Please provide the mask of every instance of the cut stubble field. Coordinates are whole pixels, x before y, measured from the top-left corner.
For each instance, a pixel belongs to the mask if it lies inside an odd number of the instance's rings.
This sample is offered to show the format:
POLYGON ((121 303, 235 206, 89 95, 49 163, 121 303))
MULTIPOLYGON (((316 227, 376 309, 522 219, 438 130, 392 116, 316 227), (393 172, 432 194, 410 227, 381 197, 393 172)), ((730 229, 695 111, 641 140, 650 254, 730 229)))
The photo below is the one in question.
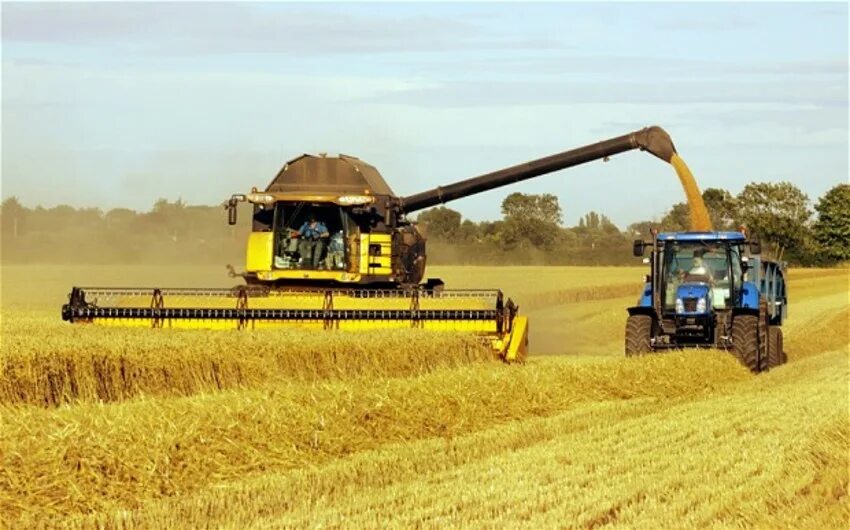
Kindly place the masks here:
POLYGON ((72 284, 188 286, 231 286, 220 269, 129 267, 3 267, 0 360, 0 527, 137 528, 296 528, 459 527, 482 528, 600 528, 758 527, 845 528, 850 522, 848 494, 850 320, 848 270, 793 270, 790 275, 790 318, 785 329, 789 364, 755 377, 725 352, 698 349, 626 360, 622 354, 625 307, 635 302, 644 270, 637 268, 519 267, 436 267, 429 270, 452 287, 503 288, 531 319, 531 357, 523 366, 498 363, 470 337, 410 330, 372 336, 335 332, 324 335, 298 333, 105 329, 61 323, 58 309, 72 284))

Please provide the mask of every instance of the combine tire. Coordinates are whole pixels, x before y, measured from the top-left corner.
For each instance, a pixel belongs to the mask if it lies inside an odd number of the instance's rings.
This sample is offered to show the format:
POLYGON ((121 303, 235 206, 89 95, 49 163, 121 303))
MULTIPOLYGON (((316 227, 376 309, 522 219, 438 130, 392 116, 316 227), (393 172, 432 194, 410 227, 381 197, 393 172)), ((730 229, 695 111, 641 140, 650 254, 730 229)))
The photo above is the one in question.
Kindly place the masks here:
POLYGON ((741 363, 755 373, 760 372, 759 353, 760 347, 759 334, 759 317, 755 315, 738 315, 734 317, 732 327, 732 339, 733 343, 732 348, 734 353, 741 363))
POLYGON ((651 351, 652 316, 647 315, 629 315, 627 322, 625 336, 625 356, 631 356, 642 355, 651 351))
POLYGON ((774 326, 770 326, 768 329, 768 367, 771 368, 779 366, 787 361, 783 349, 783 336, 781 328, 774 326))

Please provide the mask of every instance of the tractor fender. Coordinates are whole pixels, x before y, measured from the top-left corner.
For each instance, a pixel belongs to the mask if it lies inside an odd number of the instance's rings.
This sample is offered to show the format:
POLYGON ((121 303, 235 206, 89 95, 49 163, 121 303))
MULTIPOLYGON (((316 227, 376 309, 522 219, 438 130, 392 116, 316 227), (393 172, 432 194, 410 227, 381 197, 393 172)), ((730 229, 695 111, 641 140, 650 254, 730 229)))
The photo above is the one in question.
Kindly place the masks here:
POLYGON ((741 305, 738 309, 751 309, 758 313, 759 309, 760 292, 756 284, 752 282, 746 281, 742 284, 741 297, 741 305))
POLYGON ((638 301, 638 307, 652 308, 652 285, 650 282, 646 282, 642 291, 642 293, 638 301))
POLYGON ((732 314, 733 318, 739 315, 750 315, 759 316, 760 312, 757 306, 755 309, 747 307, 737 307, 732 309, 732 314))
POLYGON ((656 312, 654 308, 640 305, 627 308, 627 310, 630 316, 639 315, 647 315, 652 317, 653 321, 657 321, 658 317, 656 312))

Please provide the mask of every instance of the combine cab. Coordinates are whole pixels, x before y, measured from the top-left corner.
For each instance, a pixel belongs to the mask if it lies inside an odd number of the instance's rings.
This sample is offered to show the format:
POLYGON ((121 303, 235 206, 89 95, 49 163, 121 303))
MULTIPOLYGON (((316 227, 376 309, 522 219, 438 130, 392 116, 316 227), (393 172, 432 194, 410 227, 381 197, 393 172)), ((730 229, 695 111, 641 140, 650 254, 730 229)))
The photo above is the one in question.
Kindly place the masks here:
POLYGON ((244 278, 245 284, 231 289, 201 289, 73 288, 62 310, 63 319, 70 322, 125 326, 246 329, 293 326, 324 330, 335 329, 369 330, 406 327, 474 333, 490 344, 498 356, 508 361, 521 360, 527 352, 528 323, 515 304, 498 290, 447 290, 439 279, 424 280, 426 258, 424 237, 406 215, 435 205, 635 149, 645 150, 668 162, 676 152, 667 133, 657 127, 652 127, 403 198, 395 195, 375 167, 357 158, 343 155, 336 157, 303 155, 286 163, 264 190, 234 195, 226 202, 229 224, 235 224, 239 202, 252 204, 252 231, 248 239, 245 271, 231 274, 244 278))
POLYGON ((652 242, 634 241, 634 255, 643 257, 646 247, 652 248, 649 260, 651 270, 637 305, 628 309, 625 343, 625 353, 629 356, 670 348, 693 347, 711 347, 731 350, 741 362, 755 373, 783 364, 787 360, 784 352, 781 326, 787 315, 787 300, 783 264, 758 258, 761 246, 756 242, 748 242, 742 232, 686 232, 656 234, 652 242), (753 256, 745 256, 748 246, 753 256))

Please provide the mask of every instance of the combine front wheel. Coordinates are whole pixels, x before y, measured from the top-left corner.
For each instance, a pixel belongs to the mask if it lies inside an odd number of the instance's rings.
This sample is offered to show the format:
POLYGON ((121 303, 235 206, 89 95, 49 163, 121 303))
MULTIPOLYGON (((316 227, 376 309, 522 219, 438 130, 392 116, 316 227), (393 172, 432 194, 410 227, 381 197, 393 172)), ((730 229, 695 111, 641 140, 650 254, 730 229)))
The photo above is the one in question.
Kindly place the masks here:
POLYGON ((627 322, 625 336, 625 356, 631 356, 641 355, 651 351, 652 316, 646 315, 642 315, 629 315, 627 322))

